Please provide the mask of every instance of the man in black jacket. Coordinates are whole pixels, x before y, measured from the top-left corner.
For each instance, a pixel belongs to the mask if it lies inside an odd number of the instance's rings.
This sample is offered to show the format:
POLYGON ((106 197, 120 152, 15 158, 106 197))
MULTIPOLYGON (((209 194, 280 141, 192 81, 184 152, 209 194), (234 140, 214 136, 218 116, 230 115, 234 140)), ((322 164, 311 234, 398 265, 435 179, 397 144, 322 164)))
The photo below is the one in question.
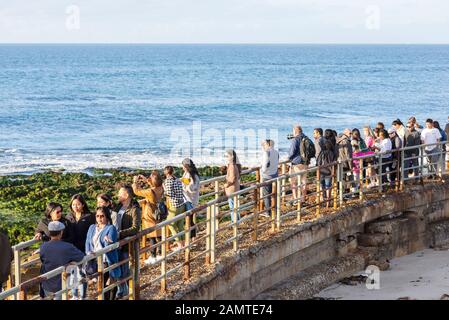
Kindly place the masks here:
MULTIPOLYGON (((142 215, 141 214, 141 208, 134 198, 134 193, 132 187, 128 185, 124 185, 119 189, 118 196, 119 204, 116 211, 117 212, 116 227, 119 233, 119 239, 121 240, 131 236, 135 235, 140 231, 142 215)), ((118 286, 116 298, 119 299, 124 296, 128 295, 129 290, 127 282, 118 286)), ((122 261, 129 258, 129 248, 127 244, 120 249, 120 260, 122 261)), ((121 269, 123 278, 129 277, 130 274, 129 263, 123 264, 121 269)))
POLYGON ((3 283, 7 281, 10 274, 11 268, 11 263, 13 259, 13 253, 7 234, 2 230, 0 230, 0 293, 2 290, 3 283))
MULTIPOLYGON (((415 180, 419 173, 419 157, 419 148, 414 148, 412 149, 408 149, 404 151, 404 164, 405 168, 404 173, 404 177, 405 179, 409 178, 411 170, 414 174, 415 180), (408 168, 414 168, 409 170, 408 168)), ((407 128, 405 136, 405 147, 409 147, 418 146, 421 144, 421 137, 420 132, 417 131, 414 123, 410 122, 407 124, 407 128)))

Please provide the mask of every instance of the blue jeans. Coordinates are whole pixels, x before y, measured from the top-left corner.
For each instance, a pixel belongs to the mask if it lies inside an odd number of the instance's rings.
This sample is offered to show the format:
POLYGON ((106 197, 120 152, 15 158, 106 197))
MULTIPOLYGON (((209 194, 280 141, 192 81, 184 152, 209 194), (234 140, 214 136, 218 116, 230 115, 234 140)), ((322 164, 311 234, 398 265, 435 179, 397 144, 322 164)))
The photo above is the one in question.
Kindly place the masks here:
MULTIPOLYGON (((271 196, 266 197, 267 195, 272 193, 272 184, 269 184, 269 185, 262 187, 262 196, 267 198, 264 198, 264 209, 266 210, 270 208, 271 208, 271 196)), ((262 178, 262 182, 270 180, 275 178, 278 177, 278 174, 276 174, 271 176, 265 177, 262 178)), ((270 214, 270 210, 265 213, 270 214)))
POLYGON ((320 181, 321 181, 321 186, 324 200, 325 199, 327 199, 326 191, 331 189, 332 185, 332 178, 330 175, 329 177, 323 176, 320 181))
MULTIPOLYGON (((83 282, 85 283, 80 283, 76 288, 72 288, 71 290, 73 298, 74 297, 85 299, 87 294, 87 282, 83 282)), ((78 280, 79 282, 81 279, 85 279, 85 273, 80 270, 82 269, 78 269, 78 271, 76 275, 72 273, 72 277, 76 277, 78 280)))
MULTIPOLYGON (((127 296, 129 293, 128 281, 117 286, 117 298, 124 297, 122 296, 127 296)), ((126 263, 120 266, 122 275, 121 274, 121 279, 128 277, 130 274, 129 263, 126 263)), ((119 255, 120 255, 119 260, 122 261, 129 258, 129 251, 120 251, 119 255)))
MULTIPOLYGON (((237 222, 235 221, 234 220, 233 210, 234 208, 234 203, 233 198, 229 198, 228 201, 230 212, 232 224, 233 223, 237 222)), ((237 220, 240 220, 241 216, 240 218, 240 212, 237 212, 237 220)))

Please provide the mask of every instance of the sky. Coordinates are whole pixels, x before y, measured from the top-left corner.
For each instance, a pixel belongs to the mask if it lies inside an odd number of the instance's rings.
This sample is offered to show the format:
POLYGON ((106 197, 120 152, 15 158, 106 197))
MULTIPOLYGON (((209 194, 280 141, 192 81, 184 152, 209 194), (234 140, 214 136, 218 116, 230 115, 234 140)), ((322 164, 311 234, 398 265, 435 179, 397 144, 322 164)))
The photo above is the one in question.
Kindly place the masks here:
POLYGON ((444 0, 69 0, 0 0, 0 43, 449 43, 449 0, 444 0))

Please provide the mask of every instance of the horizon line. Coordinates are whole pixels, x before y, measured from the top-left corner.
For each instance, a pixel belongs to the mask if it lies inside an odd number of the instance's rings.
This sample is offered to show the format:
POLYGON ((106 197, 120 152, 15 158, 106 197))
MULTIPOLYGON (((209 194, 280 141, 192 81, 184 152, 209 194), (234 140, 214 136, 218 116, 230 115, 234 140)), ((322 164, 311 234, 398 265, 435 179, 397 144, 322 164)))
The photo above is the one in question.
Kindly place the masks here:
POLYGON ((0 42, 0 45, 393 45, 442 45, 449 45, 449 42, 445 43, 381 43, 383 42, 375 43, 362 43, 340 42, 295 42, 225 42, 0 42))

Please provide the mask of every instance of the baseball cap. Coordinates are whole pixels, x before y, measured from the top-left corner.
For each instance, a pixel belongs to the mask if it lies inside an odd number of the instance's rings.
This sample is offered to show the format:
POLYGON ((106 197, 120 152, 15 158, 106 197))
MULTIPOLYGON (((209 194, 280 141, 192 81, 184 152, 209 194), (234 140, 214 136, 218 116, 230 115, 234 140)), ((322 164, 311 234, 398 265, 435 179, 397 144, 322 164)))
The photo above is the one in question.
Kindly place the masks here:
POLYGON ((51 231, 61 231, 65 229, 65 228, 64 224, 58 221, 53 221, 48 224, 48 230, 51 231))

